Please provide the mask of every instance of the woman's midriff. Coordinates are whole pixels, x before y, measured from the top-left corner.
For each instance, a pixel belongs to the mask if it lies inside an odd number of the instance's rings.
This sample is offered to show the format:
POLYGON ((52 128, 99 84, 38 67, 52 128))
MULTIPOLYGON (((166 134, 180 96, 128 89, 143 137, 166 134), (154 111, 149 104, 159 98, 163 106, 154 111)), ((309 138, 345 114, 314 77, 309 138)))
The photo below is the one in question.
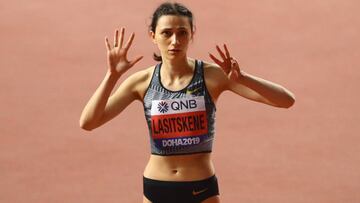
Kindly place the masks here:
POLYGON ((213 164, 211 160, 211 153, 201 153, 199 154, 183 155, 167 156, 151 155, 147 165, 144 172, 144 176, 151 179, 169 181, 189 181, 202 180, 212 176, 215 172, 213 164))

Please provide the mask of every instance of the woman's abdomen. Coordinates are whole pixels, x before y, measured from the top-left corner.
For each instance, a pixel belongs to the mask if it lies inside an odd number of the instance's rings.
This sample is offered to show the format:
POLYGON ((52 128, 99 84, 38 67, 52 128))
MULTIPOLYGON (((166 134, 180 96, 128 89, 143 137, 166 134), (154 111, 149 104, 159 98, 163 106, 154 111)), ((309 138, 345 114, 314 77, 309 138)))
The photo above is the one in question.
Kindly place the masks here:
POLYGON ((147 165, 144 172, 144 176, 151 179, 169 181, 187 181, 202 180, 207 178, 215 174, 215 172, 211 158, 211 153, 198 153, 200 154, 183 155, 167 156, 151 155, 147 165))

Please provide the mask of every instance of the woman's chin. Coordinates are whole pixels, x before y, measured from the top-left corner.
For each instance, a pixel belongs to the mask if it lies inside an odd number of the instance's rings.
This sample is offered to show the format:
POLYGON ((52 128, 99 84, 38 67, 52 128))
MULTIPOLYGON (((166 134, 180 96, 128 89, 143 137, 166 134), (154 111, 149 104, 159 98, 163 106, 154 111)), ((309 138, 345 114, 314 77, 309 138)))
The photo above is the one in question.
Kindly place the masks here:
POLYGON ((170 52, 169 50, 169 52, 166 56, 167 59, 180 59, 186 57, 182 52, 170 52))

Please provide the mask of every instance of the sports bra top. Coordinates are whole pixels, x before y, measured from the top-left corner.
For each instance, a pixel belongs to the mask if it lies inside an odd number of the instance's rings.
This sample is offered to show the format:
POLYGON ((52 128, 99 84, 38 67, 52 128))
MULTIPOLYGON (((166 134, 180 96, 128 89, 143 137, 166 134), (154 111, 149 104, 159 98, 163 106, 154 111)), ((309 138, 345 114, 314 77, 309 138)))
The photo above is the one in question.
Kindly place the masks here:
POLYGON ((145 117, 149 129, 151 149, 151 154, 162 155, 172 155, 189 154, 211 152, 214 135, 215 116, 216 108, 206 87, 204 77, 203 62, 195 59, 195 68, 191 82, 184 88, 178 91, 172 91, 167 89, 162 85, 160 76, 161 62, 155 66, 151 81, 146 91, 143 102, 145 117))

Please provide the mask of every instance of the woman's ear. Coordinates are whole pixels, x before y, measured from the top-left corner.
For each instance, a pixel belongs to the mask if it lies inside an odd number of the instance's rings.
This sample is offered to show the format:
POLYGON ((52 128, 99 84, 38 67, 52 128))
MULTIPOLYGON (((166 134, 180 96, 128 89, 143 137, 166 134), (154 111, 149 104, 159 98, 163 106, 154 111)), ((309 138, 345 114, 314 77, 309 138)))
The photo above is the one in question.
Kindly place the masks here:
POLYGON ((191 39, 190 39, 193 43, 195 32, 196 34, 196 28, 194 24, 193 29, 191 32, 191 39))
POLYGON ((149 31, 149 36, 153 42, 155 44, 156 44, 155 35, 156 34, 152 31, 149 31))
POLYGON ((194 40, 195 31, 192 31, 190 41, 193 42, 194 40))

